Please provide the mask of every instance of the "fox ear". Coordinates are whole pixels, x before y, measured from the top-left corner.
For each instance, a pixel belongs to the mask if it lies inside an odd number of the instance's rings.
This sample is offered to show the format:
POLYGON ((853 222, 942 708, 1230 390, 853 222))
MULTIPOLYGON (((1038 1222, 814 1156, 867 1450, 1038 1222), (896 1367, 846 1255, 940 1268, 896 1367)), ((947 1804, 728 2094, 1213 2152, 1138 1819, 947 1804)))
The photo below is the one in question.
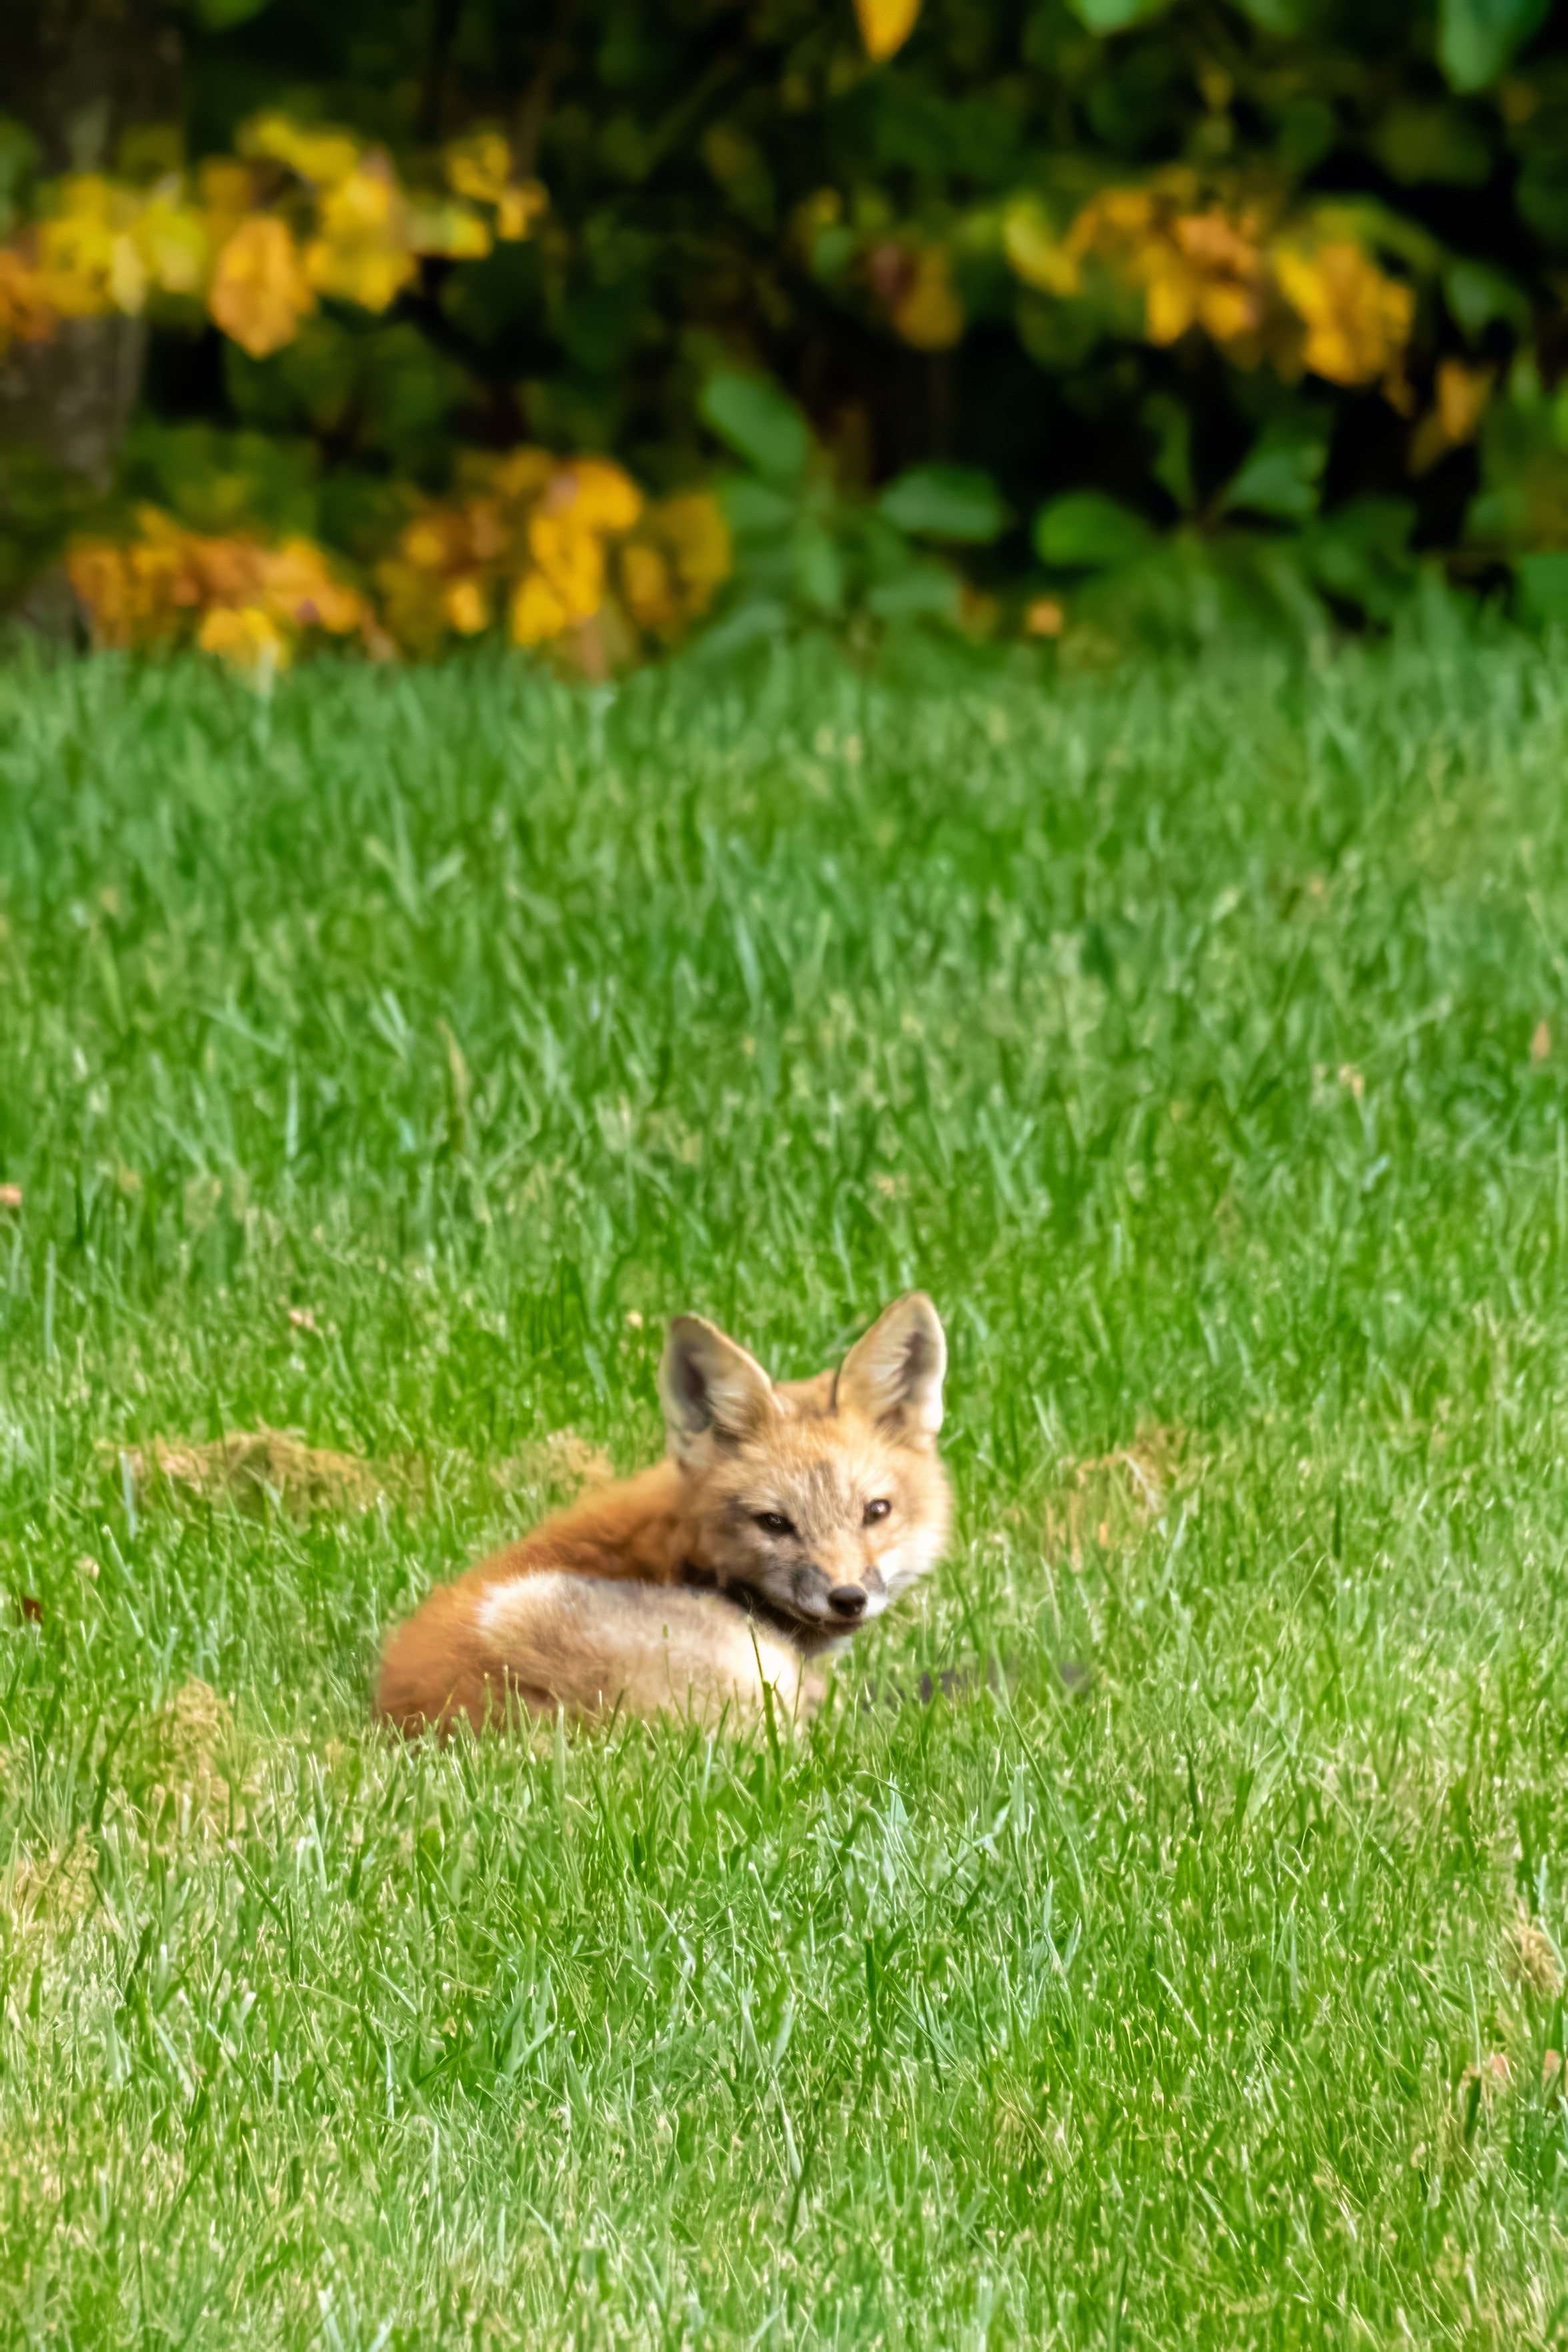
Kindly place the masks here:
POLYGON ((660 1369, 659 1388, 667 1427, 669 1451, 678 1461, 686 1461, 705 1435, 737 1441, 755 1433, 779 1412, 769 1376, 751 1356, 707 1321, 696 1317, 678 1317, 672 1320, 660 1369))
POLYGON ((893 1303, 847 1355, 840 1370, 835 1389, 835 1405, 846 1404, 914 1444, 933 1444, 942 1424, 946 1349, 943 1327, 928 1297, 916 1291, 893 1303))

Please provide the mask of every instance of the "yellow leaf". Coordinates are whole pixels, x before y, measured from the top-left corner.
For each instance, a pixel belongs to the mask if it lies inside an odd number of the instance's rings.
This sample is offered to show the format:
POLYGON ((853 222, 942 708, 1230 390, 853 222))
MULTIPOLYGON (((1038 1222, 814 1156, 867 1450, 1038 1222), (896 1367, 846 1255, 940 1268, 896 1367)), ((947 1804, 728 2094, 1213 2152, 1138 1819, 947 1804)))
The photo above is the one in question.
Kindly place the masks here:
POLYGON ((287 226, 272 215, 258 215, 245 222, 228 239, 219 255, 206 306, 216 325, 253 358, 267 357, 295 340, 300 319, 315 308, 315 298, 300 266, 299 257, 287 226))
POLYGON ((1077 293, 1082 277, 1078 258, 1064 247, 1040 206, 1023 198, 1010 205, 1003 224, 1003 247, 1011 268, 1027 284, 1062 299, 1077 293))
POLYGON ((920 0, 855 0, 856 11, 866 55, 876 63, 892 57, 906 42, 920 14, 920 0))
POLYGON ((1274 247, 1271 257, 1280 290, 1307 329, 1302 354, 1306 367, 1327 380, 1349 386, 1395 379, 1414 320, 1415 298, 1411 288, 1386 277, 1359 247, 1344 239, 1312 245, 1283 241, 1274 247))
POLYGON ((1197 316, 1199 287, 1196 276, 1175 247, 1162 243, 1151 246, 1140 259, 1145 295, 1145 332, 1150 342, 1161 346, 1174 343, 1188 330, 1197 316))
POLYGON ((56 193, 57 210, 39 224, 37 237, 40 282, 47 300, 61 316, 91 317, 110 309, 140 310, 147 280, 130 237, 137 207, 135 200, 96 173, 64 180, 56 193))
POLYGON ((179 198, 177 187, 155 190, 141 212, 135 229, 136 243, 152 281, 165 293, 193 295, 198 293, 205 281, 212 256, 207 226, 201 213, 179 198))
POLYGON ((893 324, 903 340, 917 349, 934 351, 950 348, 961 339, 966 320, 953 283, 947 256, 941 247, 928 247, 918 255, 908 285, 896 300, 892 310, 893 324))
POLYGON ((501 457, 485 461, 484 480, 496 495, 505 499, 519 500, 532 499, 543 491, 557 469, 557 458, 548 450, 523 446, 501 457))
POLYGON ((535 178, 505 188, 497 201, 497 236, 503 241, 522 241, 528 238, 537 222, 549 208, 549 198, 543 184, 535 178))
POLYGON ((347 635, 360 626, 365 613, 360 595, 333 577, 322 551, 308 539, 293 538, 262 553, 259 567, 264 607, 298 627, 320 627, 334 635, 347 635))
POLYGON ((214 251, 218 249, 252 212, 255 197, 255 178, 249 165, 226 159, 211 159, 199 166, 198 189, 208 236, 214 251))
POLYGON ((481 215, 465 204, 455 202, 412 203, 408 216, 408 243, 412 252, 456 260, 484 258, 492 250, 494 239, 489 226, 481 215))
POLYGON ((451 142, 444 150, 444 160, 448 183, 456 194, 485 203, 498 204, 511 177, 512 157, 508 141, 498 131, 486 130, 451 142))
POLYGON ((680 579, 703 610, 715 589, 729 576, 733 559, 731 537, 724 512, 711 492, 700 491, 677 495, 661 502, 649 515, 665 546, 671 551, 680 579))
POLYGON ((630 530, 637 521, 643 504, 641 492, 624 471, 612 461, 590 457, 579 458, 561 468, 550 484, 545 501, 547 510, 570 514, 572 522, 587 530, 615 532, 630 530))
POLYGON ((318 186, 330 186, 348 178, 358 167, 361 152, 361 144, 350 132, 316 130, 297 123, 282 113, 270 113, 256 118, 244 127, 236 142, 243 154, 265 157, 282 163, 302 178, 318 186))
POLYGON ((0 247, 0 355, 13 341, 47 341, 57 325, 57 315, 48 301, 35 265, 18 247, 0 247))
POLYGON ((628 608, 641 628, 660 635, 674 626, 678 617, 670 567, 664 555, 654 547, 635 542, 624 548, 621 560, 622 586, 628 608))
POLYGON ((446 615, 453 628, 462 635, 470 635, 480 634, 488 625, 489 614, 486 600, 478 583, 471 577, 453 583, 447 591, 444 603, 446 615))
POLYGON ((143 308, 149 285, 149 271, 134 240, 129 236, 121 235, 114 239, 110 252, 108 277, 108 290, 112 307, 126 315, 138 315, 143 308))
POLYGON ((448 184, 458 194, 496 207, 496 236, 503 241, 526 240, 536 222, 549 207, 546 190, 537 179, 516 180, 510 144, 497 131, 479 131, 448 145, 443 155, 448 184))
POLYGON ((518 583, 510 608, 510 631, 514 643, 525 646, 537 645, 561 635, 570 625, 570 614, 548 581, 538 572, 528 572, 518 583))
POLYGON ((202 650, 217 655, 236 668, 254 675, 272 672, 287 664, 289 651, 287 641, 269 614, 256 605, 239 608, 215 607, 204 614, 196 641, 202 650))
POLYGON ((318 235, 306 248, 304 268, 314 289, 377 312, 384 310, 417 270, 409 242, 406 207, 387 167, 374 160, 326 191, 320 201, 318 235))
POLYGON ((1458 445, 1471 438, 1488 404, 1496 373, 1492 369, 1469 366, 1460 360, 1449 358, 1441 362, 1437 371, 1436 386, 1437 412, 1449 442, 1458 445))
POLYGON ((602 541, 572 513, 560 514, 539 511, 529 520, 528 544, 535 562, 570 624, 584 622, 598 610, 603 596, 605 563, 602 541))

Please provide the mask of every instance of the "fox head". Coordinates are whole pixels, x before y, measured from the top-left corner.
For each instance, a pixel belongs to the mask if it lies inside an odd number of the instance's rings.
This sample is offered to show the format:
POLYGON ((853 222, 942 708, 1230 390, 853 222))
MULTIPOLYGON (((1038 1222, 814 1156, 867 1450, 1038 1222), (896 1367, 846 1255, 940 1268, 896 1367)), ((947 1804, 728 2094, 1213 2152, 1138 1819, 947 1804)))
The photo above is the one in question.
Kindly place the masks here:
POLYGON ((947 1479, 936 1454, 946 1352, 943 1328, 929 1297, 914 1292, 890 1306, 837 1368, 805 1382, 775 1384, 757 1360, 712 1325, 695 1317, 679 1317, 671 1325, 659 1380, 670 1451, 682 1469, 691 1565, 786 1629, 802 1649, 818 1649, 872 1620, 936 1562, 945 1543, 951 1509, 947 1479))

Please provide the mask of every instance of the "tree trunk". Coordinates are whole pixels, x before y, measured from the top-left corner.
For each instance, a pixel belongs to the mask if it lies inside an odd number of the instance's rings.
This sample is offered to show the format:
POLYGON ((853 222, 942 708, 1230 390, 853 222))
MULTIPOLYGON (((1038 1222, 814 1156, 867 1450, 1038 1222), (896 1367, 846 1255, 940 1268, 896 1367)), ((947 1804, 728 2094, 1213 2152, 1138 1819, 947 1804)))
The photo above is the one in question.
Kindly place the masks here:
MULTIPOLYGON (((183 71, 177 22, 171 0, 0 0, 0 41, 5 111, 33 133, 41 175, 111 169, 127 129, 179 121, 183 110, 183 71)), ((110 487, 121 437, 139 394, 146 339, 143 320, 113 316, 65 321, 48 342, 14 345, 0 366, 0 529, 17 520, 17 507, 37 508, 41 483, 59 481, 62 514, 110 487)), ((69 612, 57 571, 39 577, 26 602, 42 625, 56 626, 69 612)))

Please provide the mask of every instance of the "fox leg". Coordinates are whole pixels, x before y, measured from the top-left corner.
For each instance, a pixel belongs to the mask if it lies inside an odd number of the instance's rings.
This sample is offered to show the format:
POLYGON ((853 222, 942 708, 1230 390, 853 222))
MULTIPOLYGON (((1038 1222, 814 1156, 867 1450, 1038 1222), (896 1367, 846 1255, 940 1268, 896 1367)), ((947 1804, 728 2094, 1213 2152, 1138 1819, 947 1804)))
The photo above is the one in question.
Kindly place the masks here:
POLYGON ((476 1730, 505 1719, 510 1707, 551 1714, 559 1706, 580 1719, 601 1718, 618 1709, 646 1717, 666 1711, 712 1725, 724 1714, 747 1720, 763 1708, 765 1688, 786 1719, 817 1695, 796 1652, 717 1594, 546 1570, 479 1585, 444 1588, 392 1635, 386 1651, 378 1697, 380 1714, 407 1732, 466 1718, 476 1730))

